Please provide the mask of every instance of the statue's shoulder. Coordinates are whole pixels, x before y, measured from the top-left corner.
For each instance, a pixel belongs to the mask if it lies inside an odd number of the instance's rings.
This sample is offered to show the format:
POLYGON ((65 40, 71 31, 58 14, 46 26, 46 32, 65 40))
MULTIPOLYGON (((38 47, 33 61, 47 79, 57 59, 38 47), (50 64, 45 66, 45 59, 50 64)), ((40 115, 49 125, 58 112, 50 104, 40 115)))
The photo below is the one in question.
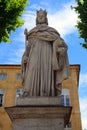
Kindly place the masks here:
POLYGON ((53 32, 59 35, 61 35, 59 33, 55 28, 48 26, 48 29, 46 29, 50 32, 53 32))
POLYGON ((37 31, 37 27, 35 27, 31 29, 28 33, 29 34, 37 31))
POLYGON ((24 35, 25 33, 26 40, 28 40, 28 36, 35 32, 37 32, 37 27, 32 28, 29 32, 26 28, 24 31, 24 35))

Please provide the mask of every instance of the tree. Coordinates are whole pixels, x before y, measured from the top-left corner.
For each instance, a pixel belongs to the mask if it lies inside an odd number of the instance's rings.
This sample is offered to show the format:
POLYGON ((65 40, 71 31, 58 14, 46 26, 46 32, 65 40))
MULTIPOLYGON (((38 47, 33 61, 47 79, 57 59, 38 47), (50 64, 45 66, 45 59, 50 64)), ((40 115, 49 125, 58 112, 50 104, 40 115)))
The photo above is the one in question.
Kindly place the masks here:
POLYGON ((83 46, 81 47, 85 47, 83 48, 87 49, 87 0, 76 0, 77 4, 77 5, 78 6, 74 7, 75 11, 79 14, 78 15, 79 20, 77 21, 77 25, 76 25, 78 29, 80 38, 83 38, 84 42, 80 44, 83 46))
POLYGON ((27 4, 27 0, 0 0, 0 44, 3 40, 3 42, 10 42, 9 36, 10 36, 11 31, 15 31, 17 27, 22 26, 24 22, 24 21, 21 16, 22 16, 22 15, 27 4))

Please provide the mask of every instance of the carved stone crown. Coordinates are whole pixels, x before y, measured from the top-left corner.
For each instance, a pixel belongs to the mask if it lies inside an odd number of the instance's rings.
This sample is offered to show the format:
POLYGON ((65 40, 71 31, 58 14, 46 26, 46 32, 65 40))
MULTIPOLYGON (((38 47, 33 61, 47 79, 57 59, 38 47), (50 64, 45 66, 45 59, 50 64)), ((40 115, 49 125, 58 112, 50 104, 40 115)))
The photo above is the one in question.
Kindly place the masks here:
POLYGON ((41 10, 37 10, 37 16, 41 13, 43 13, 46 17, 47 15, 47 14, 46 10, 45 10, 39 9, 41 10))

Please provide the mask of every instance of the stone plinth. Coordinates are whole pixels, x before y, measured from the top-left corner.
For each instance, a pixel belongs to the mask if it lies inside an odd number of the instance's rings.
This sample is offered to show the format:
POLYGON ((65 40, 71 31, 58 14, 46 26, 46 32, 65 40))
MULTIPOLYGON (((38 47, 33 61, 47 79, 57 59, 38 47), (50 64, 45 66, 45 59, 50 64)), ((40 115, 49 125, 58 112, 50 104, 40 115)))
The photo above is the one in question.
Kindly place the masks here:
POLYGON ((64 130, 64 127, 69 121, 71 113, 71 109, 72 109, 71 107, 67 107, 55 105, 55 106, 49 105, 51 106, 20 106, 22 107, 18 106, 5 108, 9 116, 13 123, 13 129, 11 130, 64 130))
POLYGON ((24 105, 28 106, 27 105, 31 106, 29 105, 34 106, 38 106, 36 105, 41 106, 45 106, 49 105, 47 106, 51 105, 51 106, 56 104, 57 105, 61 105, 61 96, 57 96, 59 97, 20 97, 16 98, 15 105, 18 106, 26 106, 24 105))

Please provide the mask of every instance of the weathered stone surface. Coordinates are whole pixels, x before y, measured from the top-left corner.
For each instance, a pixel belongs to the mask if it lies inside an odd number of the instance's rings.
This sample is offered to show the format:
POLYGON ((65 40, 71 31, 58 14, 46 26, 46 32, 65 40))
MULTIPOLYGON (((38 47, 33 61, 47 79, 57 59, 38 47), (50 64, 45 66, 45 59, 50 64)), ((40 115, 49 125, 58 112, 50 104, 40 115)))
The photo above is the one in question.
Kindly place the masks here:
POLYGON ((61 119, 42 119, 36 118, 38 119, 20 119, 19 121, 19 119, 14 122, 13 125, 13 129, 11 130, 64 130, 64 120, 60 118, 61 119))
POLYGON ((28 33, 27 28, 25 31, 26 43, 26 48, 24 53, 22 57, 22 64, 21 68, 22 72, 22 84, 24 87, 24 91, 23 95, 32 96, 45 96, 43 97, 50 96, 48 97, 53 96, 61 95, 62 82, 66 79, 69 78, 69 65, 67 51, 68 48, 65 42, 61 37, 57 30, 53 28, 48 26, 47 13, 45 9, 45 11, 41 9, 38 11, 37 12, 36 23, 36 27, 35 27, 31 30, 28 33))
POLYGON ((20 106, 29 105, 27 106, 32 105, 32 106, 39 105, 37 106, 46 105, 51 105, 51 106, 56 104, 57 105, 61 105, 61 96, 57 96, 59 97, 20 97, 16 98, 15 104, 16 106, 20 106))
POLYGON ((13 123, 13 130, 24 130, 25 127, 26 129, 27 130, 59 130, 57 129, 62 130, 64 130, 64 127, 68 122, 70 118, 71 110, 72 108, 71 107, 55 106, 24 106, 20 107, 12 107, 6 108, 6 110, 11 119, 13 123))

